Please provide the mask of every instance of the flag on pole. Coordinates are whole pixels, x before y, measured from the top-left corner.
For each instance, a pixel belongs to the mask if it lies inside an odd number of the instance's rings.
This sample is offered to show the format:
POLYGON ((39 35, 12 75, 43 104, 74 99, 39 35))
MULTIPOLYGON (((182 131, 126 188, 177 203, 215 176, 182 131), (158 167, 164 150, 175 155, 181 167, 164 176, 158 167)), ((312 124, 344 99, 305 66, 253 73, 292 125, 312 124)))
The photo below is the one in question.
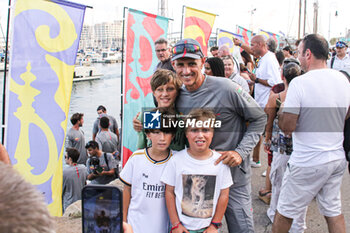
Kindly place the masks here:
POLYGON ((241 35, 242 37, 243 35, 243 39, 244 43, 250 45, 251 40, 253 35, 253 32, 250 30, 244 28, 240 26, 237 26, 237 34, 241 35))
POLYGON ((224 45, 226 45, 230 50, 230 52, 232 55, 236 46, 234 45, 233 40, 234 37, 240 39, 238 40, 243 40, 243 36, 230 32, 220 29, 218 29, 218 46, 220 47, 224 45))
POLYGON ((129 9, 127 19, 126 52, 125 71, 124 75, 123 112, 122 155, 123 165, 125 164, 130 156, 137 148, 137 134, 134 130, 132 124, 133 117, 144 108, 154 107, 153 96, 150 84, 150 80, 155 70, 158 60, 156 55, 154 42, 160 37, 167 38, 168 24, 168 18, 163 17, 132 9, 129 9))
POLYGON ((259 29, 259 33, 257 34, 262 35, 266 38, 266 40, 270 38, 274 39, 277 45, 277 49, 279 47, 280 37, 280 36, 274 33, 273 33, 259 29))
POLYGON ((212 30, 216 16, 215 14, 210 13, 192 8, 188 7, 187 6, 185 10, 184 27, 184 34, 183 38, 191 38, 197 40, 201 46, 203 52, 205 56, 207 56, 208 44, 208 43, 212 30))
POLYGON ((55 216, 62 216, 62 175, 64 146, 68 112, 69 108, 74 68, 84 16, 85 6, 61 0, 46 1, 42 0, 17 0, 14 9, 13 32, 11 47, 11 52, 7 98, 5 143, 13 166, 24 176, 26 180, 35 185, 44 196, 51 214, 55 216))

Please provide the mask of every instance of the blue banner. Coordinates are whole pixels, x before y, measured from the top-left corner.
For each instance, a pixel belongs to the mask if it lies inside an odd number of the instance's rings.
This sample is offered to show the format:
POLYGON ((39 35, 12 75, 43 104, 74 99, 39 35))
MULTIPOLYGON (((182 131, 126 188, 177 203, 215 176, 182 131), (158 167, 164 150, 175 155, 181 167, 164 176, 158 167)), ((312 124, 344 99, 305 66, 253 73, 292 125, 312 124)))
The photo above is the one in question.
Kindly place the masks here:
POLYGON ((51 214, 55 216, 62 216, 62 160, 65 137, 75 61, 84 18, 85 6, 65 1, 55 0, 51 1, 41 0, 17 0, 15 4, 13 26, 13 34, 11 46, 9 89, 7 96, 7 103, 6 120, 7 124, 5 140, 12 164, 28 181, 35 185, 44 196, 51 214))

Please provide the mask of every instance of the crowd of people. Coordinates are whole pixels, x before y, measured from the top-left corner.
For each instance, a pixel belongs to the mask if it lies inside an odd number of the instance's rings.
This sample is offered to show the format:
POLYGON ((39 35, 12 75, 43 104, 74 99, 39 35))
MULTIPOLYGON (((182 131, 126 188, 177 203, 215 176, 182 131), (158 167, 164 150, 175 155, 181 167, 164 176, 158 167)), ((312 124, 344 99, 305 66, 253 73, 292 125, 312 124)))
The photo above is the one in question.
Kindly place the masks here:
MULTIPOLYGON (((316 198, 321 214, 325 216, 330 232, 345 232, 345 221, 341 211, 340 192, 341 180, 347 163, 343 146, 345 120, 349 118, 350 86, 347 74, 349 54, 334 59, 329 53, 328 43, 321 35, 312 34, 297 42, 297 51, 288 46, 277 52, 274 40, 266 41, 263 36, 253 36, 250 46, 234 38, 234 43, 242 48, 241 58, 233 56, 226 46, 210 48, 213 57, 205 58, 198 42, 191 39, 181 40, 165 53, 167 58, 160 62, 171 64, 177 75, 158 69, 150 81, 157 108, 151 111, 158 111, 166 116, 173 115, 196 121, 217 120, 221 122, 220 127, 197 125, 173 129, 143 129, 143 120, 139 115, 133 119, 134 129, 147 140, 147 147, 140 147, 132 156, 121 173, 120 179, 125 183, 124 221, 129 222, 136 232, 196 232, 217 232, 225 215, 229 232, 254 232, 254 226, 251 199, 251 167, 261 167, 260 152, 262 143, 268 158, 268 168, 266 172, 266 186, 259 191, 259 198, 270 205, 267 214, 273 224, 273 232, 304 232, 307 207, 312 200, 316 198), (149 211, 158 209, 162 224, 155 219, 150 220, 149 211), (232 182, 221 174, 230 168, 232 182), (145 229, 143 220, 155 227, 145 229), (331 60, 342 63, 331 67, 331 60), (170 108, 173 114, 166 111, 163 107, 170 108), (174 150, 174 143, 181 146, 174 150), (219 165, 227 167, 217 170, 219 165), (166 224, 167 215, 170 222, 166 224), (180 89, 178 81, 182 82, 180 89)), ((336 44, 337 55, 348 48, 343 41, 336 44)))
MULTIPOLYGON (((123 197, 123 222, 136 233, 171 232, 175 233, 218 232, 225 217, 229 232, 255 232, 253 217, 251 186, 252 168, 261 167, 261 156, 268 156, 265 187, 259 189, 259 198, 270 206, 266 213, 273 224, 272 231, 276 233, 291 232, 304 232, 306 228, 306 214, 308 205, 315 197, 321 214, 325 217, 329 232, 345 232, 345 221, 341 209, 340 191, 342 178, 347 164, 343 143, 345 122, 350 117, 350 61, 346 43, 339 41, 334 54, 330 53, 327 41, 321 35, 311 34, 296 43, 296 50, 290 45, 276 52, 276 43, 259 35, 254 36, 249 45, 237 39, 232 42, 241 49, 240 53, 231 54, 227 46, 210 48, 213 57, 205 57, 200 44, 194 39, 182 39, 172 46, 162 37, 155 42, 155 50, 159 62, 150 82, 156 108, 149 109, 154 119, 160 115, 160 128, 144 128, 144 113, 139 113, 132 119, 134 128, 137 133, 137 148, 119 174, 120 149, 119 130, 115 118, 107 114, 106 108, 102 105, 97 108, 98 117, 94 123, 92 140, 86 143, 84 133, 81 128, 84 123, 84 113, 74 113, 70 119, 72 126, 67 133, 62 195, 64 212, 70 204, 81 199, 81 190, 87 184, 107 184, 119 177, 124 184, 123 197)), ((9 163, 8 157, 1 152, 2 161, 9 163)))
MULTIPOLYGON (((330 55, 327 41, 320 35, 312 34, 297 42, 297 51, 288 45, 278 52, 276 43, 259 35, 253 36, 250 46, 237 39, 232 42, 241 48, 241 53, 231 54, 227 46, 210 48, 213 57, 205 57, 199 43, 192 39, 184 39, 171 46, 162 37, 155 42, 155 50, 159 62, 150 82, 156 108, 149 110, 160 114, 162 121, 168 122, 168 128, 164 125, 156 129, 144 128, 144 112, 137 114, 133 120, 133 125, 138 134, 137 148, 122 170, 119 178, 125 185, 123 193, 123 221, 128 222, 135 232, 217 232, 225 215, 229 232, 254 232, 251 192, 251 168, 261 167, 261 153, 262 144, 268 158, 265 187, 260 189, 258 198, 270 205, 266 214, 273 223, 273 232, 305 232, 307 206, 316 197, 321 213, 325 216, 330 232, 345 232, 345 222, 341 212, 340 191, 341 180, 346 166, 345 153, 342 145, 345 120, 349 117, 350 95, 350 84, 345 75, 338 71, 349 72, 349 56, 346 52, 347 46, 343 41, 336 44, 336 54, 330 55), (220 122, 220 126, 200 124, 179 126, 178 121, 220 122)), ((72 128, 67 135, 67 147, 77 148, 67 150, 67 171, 64 179, 76 179, 68 186, 79 191, 87 179, 92 183, 105 184, 116 178, 117 163, 119 159, 118 132, 115 119, 107 114, 103 106, 98 107, 99 116, 94 125, 93 140, 85 144, 83 133, 80 128, 83 123, 83 114, 77 113, 71 117, 72 128), (78 170, 85 165, 78 164, 86 164, 85 172, 78 170), (80 152, 81 156, 75 159, 76 152, 80 152), (97 157, 99 166, 94 165, 97 157)), ((79 196, 64 198, 70 202, 77 200, 79 196)))
POLYGON ((117 123, 115 118, 107 114, 107 109, 102 105, 97 107, 98 118, 93 122, 93 129, 92 140, 85 143, 85 138, 83 130, 81 128, 84 123, 84 113, 74 113, 70 119, 72 126, 67 132, 66 141, 66 150, 65 159, 67 166, 64 167, 63 172, 63 187, 62 191, 63 213, 67 207, 74 202, 81 199, 81 190, 87 183, 96 184, 107 184, 109 183, 118 177, 118 161, 120 161, 120 153, 119 132, 117 123))

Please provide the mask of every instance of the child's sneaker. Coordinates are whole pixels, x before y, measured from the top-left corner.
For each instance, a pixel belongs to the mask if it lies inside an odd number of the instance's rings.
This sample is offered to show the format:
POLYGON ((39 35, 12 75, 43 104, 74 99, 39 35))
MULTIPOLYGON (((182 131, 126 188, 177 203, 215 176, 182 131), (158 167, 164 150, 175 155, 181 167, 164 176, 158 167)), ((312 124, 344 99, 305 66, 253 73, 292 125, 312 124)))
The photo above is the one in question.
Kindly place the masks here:
POLYGON ((255 161, 251 161, 250 163, 251 167, 256 168, 262 167, 261 166, 261 165, 260 161, 256 162, 255 161))

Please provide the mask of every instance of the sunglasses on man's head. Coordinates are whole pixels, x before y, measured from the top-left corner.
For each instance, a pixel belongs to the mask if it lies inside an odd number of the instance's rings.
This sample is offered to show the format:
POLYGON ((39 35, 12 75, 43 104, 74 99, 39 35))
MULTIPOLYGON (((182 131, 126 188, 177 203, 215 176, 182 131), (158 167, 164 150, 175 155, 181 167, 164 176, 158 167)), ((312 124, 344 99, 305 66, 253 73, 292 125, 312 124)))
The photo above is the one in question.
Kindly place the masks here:
POLYGON ((192 53, 201 52, 201 48, 197 45, 191 44, 185 44, 181 45, 178 45, 174 47, 173 46, 172 52, 174 55, 181 54, 185 52, 188 53, 192 53))

